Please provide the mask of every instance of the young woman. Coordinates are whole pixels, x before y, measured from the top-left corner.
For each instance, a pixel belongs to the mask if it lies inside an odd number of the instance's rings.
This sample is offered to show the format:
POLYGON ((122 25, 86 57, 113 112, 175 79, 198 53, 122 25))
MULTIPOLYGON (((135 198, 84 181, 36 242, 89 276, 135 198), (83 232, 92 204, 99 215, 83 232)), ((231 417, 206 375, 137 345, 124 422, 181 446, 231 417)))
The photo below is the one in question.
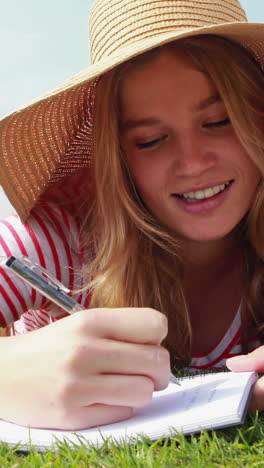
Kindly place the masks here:
MULTIPOLYGON (((129 418, 134 407, 145 405, 151 398, 153 391, 167 387, 171 367, 188 366, 192 369, 218 368, 226 365, 233 370, 260 370, 264 367, 263 334, 263 181, 264 168, 263 151, 263 25, 248 24, 238 1, 223 1, 220 6, 193 2, 162 1, 158 2, 112 2, 99 0, 94 6, 91 23, 93 65, 84 73, 34 104, 1 121, 1 182, 18 213, 1 222, 2 257, 25 255, 45 268, 73 291, 77 299, 87 310, 68 316, 13 275, 3 266, 1 270, 1 314, 3 327, 8 326, 9 335, 0 340, 0 355, 2 375, 0 417, 24 425, 75 430, 129 418)), ((263 382, 261 378, 254 387, 251 409, 264 409, 263 382)))

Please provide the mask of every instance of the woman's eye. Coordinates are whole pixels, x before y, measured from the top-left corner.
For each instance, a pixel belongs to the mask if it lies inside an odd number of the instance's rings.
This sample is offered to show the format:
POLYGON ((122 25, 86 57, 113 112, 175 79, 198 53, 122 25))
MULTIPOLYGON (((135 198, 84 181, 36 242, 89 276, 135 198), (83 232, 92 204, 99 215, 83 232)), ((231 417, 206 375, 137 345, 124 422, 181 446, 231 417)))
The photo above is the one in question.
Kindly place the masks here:
POLYGON ((162 137, 160 137, 149 141, 147 142, 141 143, 137 143, 137 147, 140 149, 145 149, 150 148, 156 145, 166 138, 166 136, 162 137))
POLYGON ((219 127, 223 127, 230 124, 230 120, 231 119, 227 118, 226 119, 218 121, 208 123, 204 125, 207 128, 219 127))

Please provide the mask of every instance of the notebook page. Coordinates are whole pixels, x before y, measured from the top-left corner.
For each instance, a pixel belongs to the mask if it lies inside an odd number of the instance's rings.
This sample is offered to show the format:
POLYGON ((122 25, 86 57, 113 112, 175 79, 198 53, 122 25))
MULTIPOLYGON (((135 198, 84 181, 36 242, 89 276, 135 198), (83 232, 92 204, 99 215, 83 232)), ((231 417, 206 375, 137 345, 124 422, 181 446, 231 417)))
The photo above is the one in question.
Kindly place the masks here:
POLYGON ((243 398, 245 388, 248 397, 250 388, 257 379, 257 374, 252 372, 240 373, 222 372, 224 373, 210 374, 181 379, 181 386, 172 383, 163 391, 155 393, 152 402, 143 408, 136 409, 133 416, 129 420, 122 422, 80 431, 73 433, 69 431, 61 431, 27 428, 9 423, 4 421, 0 421, 0 439, 12 445, 21 442, 29 446, 29 440, 39 451, 51 446, 57 439, 80 444, 79 436, 95 444, 102 444, 105 437, 111 437, 117 441, 143 433, 154 440, 162 436, 170 436, 172 428, 185 433, 197 432, 203 428, 206 429, 228 425, 241 421, 243 409, 246 403, 247 397, 243 398))

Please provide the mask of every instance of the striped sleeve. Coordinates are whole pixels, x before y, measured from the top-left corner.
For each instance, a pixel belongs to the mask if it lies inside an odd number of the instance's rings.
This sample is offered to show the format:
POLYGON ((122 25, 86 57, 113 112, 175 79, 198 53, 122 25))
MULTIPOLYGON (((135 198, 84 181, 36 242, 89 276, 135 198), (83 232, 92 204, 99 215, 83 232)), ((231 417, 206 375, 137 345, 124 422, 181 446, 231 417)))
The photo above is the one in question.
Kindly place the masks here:
MULTIPOLYGON (((28 256, 34 262, 47 269, 50 274, 56 277, 71 290, 83 286, 80 271, 83 260, 79 225, 74 218, 63 208, 50 203, 42 202, 32 212, 26 223, 23 225, 16 214, 11 215, 7 218, 0 220, 0 255, 1 259, 0 274, 0 324, 5 327, 12 322, 17 321, 24 313, 24 324, 28 325, 28 329, 38 328, 50 322, 50 316, 61 316, 63 312, 18 277, 4 265, 4 259, 12 255, 18 258, 22 255, 28 256)), ((76 299, 84 304, 86 298, 80 294, 76 299)))

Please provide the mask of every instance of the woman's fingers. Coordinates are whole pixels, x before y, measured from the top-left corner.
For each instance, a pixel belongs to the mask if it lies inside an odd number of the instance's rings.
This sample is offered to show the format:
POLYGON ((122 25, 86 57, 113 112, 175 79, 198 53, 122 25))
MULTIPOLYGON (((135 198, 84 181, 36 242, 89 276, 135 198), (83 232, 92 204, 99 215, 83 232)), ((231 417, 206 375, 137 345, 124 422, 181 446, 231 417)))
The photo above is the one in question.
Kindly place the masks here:
POLYGON ((255 410, 263 411, 264 409, 264 379, 262 376, 254 385, 251 394, 249 406, 249 411, 257 411, 255 410))
POLYGON ((146 308, 125 308, 113 309, 90 309, 79 313, 65 319, 66 320, 72 320, 81 331, 86 334, 109 339, 134 343, 149 344, 160 344, 166 336, 168 331, 167 319, 164 315, 154 309, 146 308))
POLYGON ((78 373, 84 376, 100 374, 111 374, 144 375, 152 379, 154 384, 155 390, 161 390, 167 386, 170 378, 170 361, 168 351, 159 345, 146 345, 122 342, 111 340, 94 338, 86 343, 82 343, 81 347, 76 346, 75 351, 72 352, 68 365, 69 375, 74 374, 78 368, 78 373), (70 365, 73 368, 71 373, 70 365))
POLYGON ((116 406, 100 405, 95 404, 87 407, 75 409, 72 411, 70 410, 64 423, 62 427, 68 430, 75 431, 73 430, 87 429, 93 427, 101 426, 107 424, 111 424, 129 419, 133 413, 133 409, 125 406, 116 406))
POLYGON ((74 431, 96 427, 103 425, 110 424, 126 420, 130 418, 133 413, 133 409, 129 407, 115 406, 111 406, 99 404, 95 404, 90 406, 81 408, 76 408, 68 410, 64 415, 61 422, 60 426, 57 426, 56 429, 61 429, 74 431))
POLYGON ((96 376, 89 376, 89 378, 84 378, 77 383, 73 381, 64 386, 64 393, 63 400, 65 406, 71 408, 78 407, 82 407, 95 404, 103 404, 113 406, 120 406, 141 407, 151 402, 154 389, 153 381, 151 379, 144 376, 120 375, 98 375, 96 376))
POLYGON ((246 355, 242 355, 227 359, 226 364, 228 368, 232 371, 237 372, 254 371, 259 372, 264 372, 264 346, 261 346, 252 352, 246 355))

